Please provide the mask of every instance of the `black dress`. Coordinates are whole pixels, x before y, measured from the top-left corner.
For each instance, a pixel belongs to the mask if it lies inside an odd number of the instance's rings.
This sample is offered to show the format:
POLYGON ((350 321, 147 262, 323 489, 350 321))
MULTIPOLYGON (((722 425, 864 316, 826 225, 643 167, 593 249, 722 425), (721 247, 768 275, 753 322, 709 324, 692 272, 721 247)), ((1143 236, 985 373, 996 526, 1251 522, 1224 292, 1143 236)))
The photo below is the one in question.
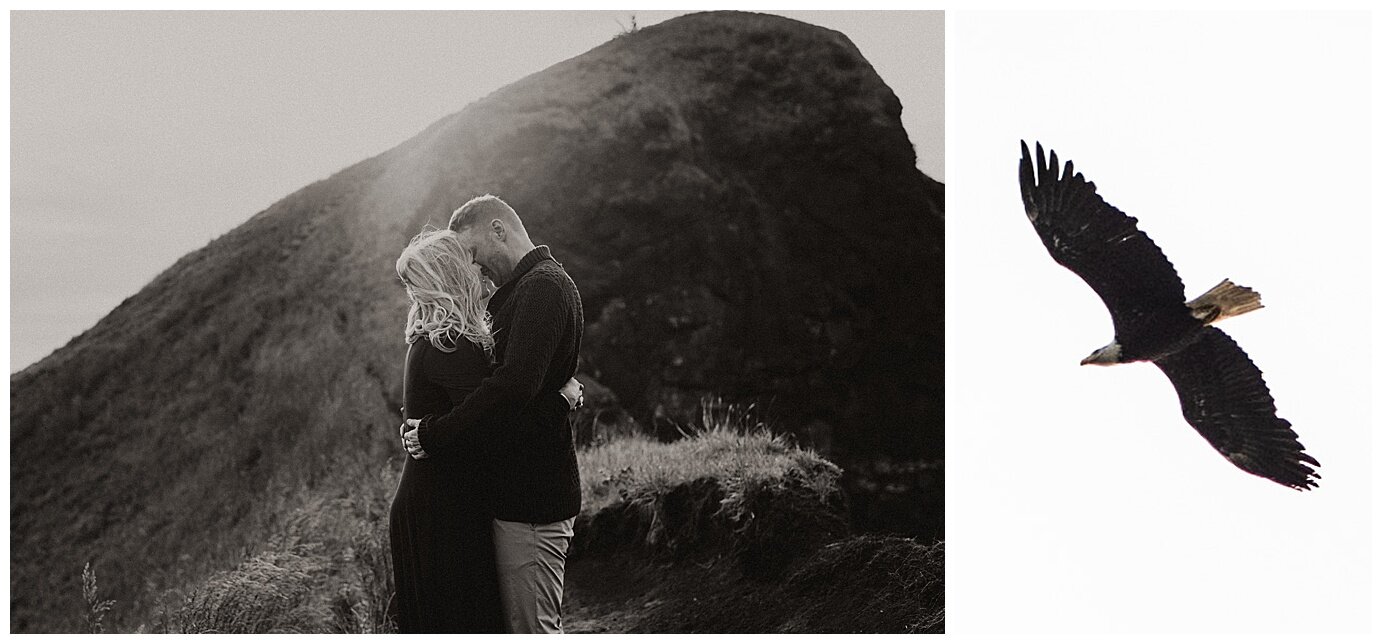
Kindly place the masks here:
MULTIPOLYGON (((483 457, 477 445, 465 445, 454 457, 405 458, 405 466, 390 510, 390 533, 396 595, 389 609, 401 633, 441 633, 504 632, 491 529, 491 512, 484 489, 483 457)), ((420 338, 410 346, 405 364, 405 405, 407 418, 446 413, 463 400, 493 370, 480 347, 462 340, 455 352, 445 353, 432 346, 426 338, 420 338)))

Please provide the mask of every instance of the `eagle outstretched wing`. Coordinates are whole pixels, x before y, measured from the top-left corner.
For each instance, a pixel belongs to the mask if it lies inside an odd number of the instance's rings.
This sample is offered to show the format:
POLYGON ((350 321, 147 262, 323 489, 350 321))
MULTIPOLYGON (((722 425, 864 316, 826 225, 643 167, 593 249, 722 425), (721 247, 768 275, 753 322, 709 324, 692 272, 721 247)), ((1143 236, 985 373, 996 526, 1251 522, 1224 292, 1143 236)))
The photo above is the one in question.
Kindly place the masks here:
POLYGON ((1241 348, 1225 332, 1208 326, 1195 342, 1183 350, 1154 361, 1170 380, 1180 399, 1184 417, 1221 455, 1243 470, 1295 489, 1317 488, 1319 476, 1311 466, 1319 466, 1318 461, 1306 454, 1289 422, 1276 416, 1276 407, 1260 371, 1241 348))
POLYGON ((1141 318, 1152 312, 1185 307, 1184 286, 1174 268, 1161 250, 1147 235, 1136 228, 1137 220, 1105 202, 1097 193, 1095 185, 1073 170, 1073 164, 1067 161, 1061 177, 1057 156, 1052 151, 1047 161, 1040 143, 1036 143, 1037 163, 1035 170, 1027 145, 1023 140, 1019 174, 1021 194, 1029 220, 1056 262, 1077 274, 1100 296, 1113 318, 1116 336, 1135 327, 1141 318))

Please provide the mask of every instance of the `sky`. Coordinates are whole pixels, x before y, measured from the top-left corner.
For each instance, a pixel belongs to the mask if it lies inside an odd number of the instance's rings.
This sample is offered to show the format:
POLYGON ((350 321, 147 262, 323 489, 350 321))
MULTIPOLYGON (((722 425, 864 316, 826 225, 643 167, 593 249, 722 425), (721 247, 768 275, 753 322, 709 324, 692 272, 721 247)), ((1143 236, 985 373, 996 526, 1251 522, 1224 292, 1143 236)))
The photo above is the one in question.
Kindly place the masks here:
POLYGON ((1366 631, 1369 627, 1372 526, 1370 381, 1370 120, 1368 21, 1357 14, 1259 13, 1045 13, 952 14, 949 26, 947 237, 947 561, 949 633, 1273 633, 1366 631), (1224 460, 1183 420, 1175 392, 1159 370, 1147 363, 1111 367, 1079 366, 1080 359, 1112 339, 1112 324, 1100 300, 1080 278, 1053 262, 1024 215, 1016 180, 1020 139, 1040 141, 1096 184, 1105 200, 1132 216, 1175 265, 1191 298, 1227 277, 1261 292, 1265 308, 1222 324, 1262 370, 1282 416, 1292 422, 1308 452, 1322 462, 1320 489, 1300 493, 1244 473, 1224 460))
MULTIPOLYGON (((631 25, 630 12, 251 12, 247 13, 157 12, 31 12, 10 14, 10 366, 12 374, 67 343, 177 260, 301 187, 401 143, 443 117, 505 85, 604 43, 631 25)), ((837 30, 849 36, 902 101, 904 125, 918 150, 920 169, 944 180, 943 15, 935 12, 780 11, 776 13, 837 30)), ((642 28, 686 12, 642 11, 632 13, 642 28)))

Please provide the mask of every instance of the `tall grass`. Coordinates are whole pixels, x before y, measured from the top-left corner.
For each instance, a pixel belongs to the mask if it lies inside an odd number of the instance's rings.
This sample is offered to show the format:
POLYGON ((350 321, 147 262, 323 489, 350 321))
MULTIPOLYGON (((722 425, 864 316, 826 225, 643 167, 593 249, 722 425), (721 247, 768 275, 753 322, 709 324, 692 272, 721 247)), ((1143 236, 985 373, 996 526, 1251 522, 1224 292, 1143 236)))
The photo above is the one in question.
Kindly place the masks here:
MULTIPOLYGON (((754 409, 707 399, 698 425, 683 429, 684 439, 663 444, 641 434, 614 439, 578 452, 582 475, 584 528, 591 528, 591 518, 614 505, 632 509, 640 534, 659 545, 690 543, 739 552, 748 541, 779 545, 785 527, 810 532, 816 517, 797 517, 803 506, 829 516, 838 502, 840 469, 807 450, 800 449, 755 418, 754 409), (682 518, 671 517, 680 502, 682 518)), ((350 497, 311 493, 283 505, 294 508, 272 526, 262 545, 232 567, 166 592, 155 603, 150 631, 169 633, 378 633, 395 631, 386 611, 394 593, 388 530, 388 505, 397 477, 396 467, 382 467, 376 480, 365 477, 350 497)), ((89 631, 103 632, 102 618, 114 602, 100 599, 92 570, 82 573, 89 631)))
POLYGON ((599 609, 583 615, 582 627, 617 632, 835 632, 936 633, 944 629, 943 544, 924 545, 912 539, 870 534, 850 536, 839 468, 757 421, 753 408, 702 399, 700 423, 684 430, 682 439, 666 444, 646 437, 631 437, 588 448, 580 453, 584 501, 570 557, 580 571, 596 570, 568 580, 568 588, 599 609), (629 585, 610 585, 597 579, 610 574, 629 585), (605 622, 604 613, 619 615, 619 620, 605 622))
POLYGON ((783 583, 784 597, 804 612, 812 615, 807 621, 807 631, 938 633, 944 630, 944 542, 922 544, 907 538, 876 535, 865 535, 827 545, 783 583))
POLYGON ((787 569, 792 562, 821 543, 849 534, 843 494, 839 482, 842 470, 755 420, 753 408, 725 404, 717 400, 702 400, 700 424, 683 430, 681 439, 667 444, 639 435, 588 448, 577 455, 581 466, 583 503, 569 557, 576 559, 632 549, 663 560, 707 562, 722 559, 734 562, 744 574, 757 578, 773 578, 787 569))
POLYGON ((98 634, 104 632, 103 622, 105 615, 115 604, 114 600, 102 600, 100 597, 95 574, 88 562, 84 567, 82 573, 82 582, 83 598, 87 606, 87 624, 89 633, 98 634))
MULTIPOLYGON (((389 470, 381 472, 380 481, 362 482, 371 492, 355 499, 311 497, 282 521, 262 548, 240 564, 180 590, 165 593, 153 626, 154 631, 177 633, 376 633, 394 631, 386 613, 394 590, 387 528, 389 484, 397 475, 389 470)), ((658 509, 673 490, 697 481, 714 481, 716 496, 710 499, 720 522, 727 525, 748 526, 755 515, 755 500, 787 487, 823 502, 838 493, 839 469, 809 451, 800 449, 753 418, 753 409, 706 400, 700 424, 684 430, 685 438, 670 444, 659 443, 645 436, 627 436, 579 452, 584 498, 582 514, 586 519, 619 502, 658 509)), ((666 529, 667 517, 655 517, 647 528, 666 529)))
POLYGON ((378 633, 395 631, 386 611, 394 591, 389 549, 387 515, 377 500, 314 498, 287 518, 261 551, 229 571, 220 572, 180 592, 166 592, 155 627, 158 632, 187 633, 378 633))
POLYGON ((230 571, 216 574, 186 596, 178 607, 166 615, 166 621, 159 630, 180 633, 296 633, 312 631, 311 625, 324 621, 326 616, 310 601, 313 591, 313 579, 324 568, 320 559, 310 548, 299 546, 286 551, 270 551, 252 558, 230 571))
POLYGON ((701 425, 683 429, 684 439, 664 444, 641 434, 588 448, 578 454, 582 487, 582 515, 593 515, 618 502, 649 502, 666 494, 677 486, 708 478, 716 480, 725 493, 721 511, 733 520, 743 518, 749 491, 801 482, 823 502, 838 491, 839 469, 808 450, 795 447, 787 437, 777 434, 754 416, 754 408, 727 404, 717 398, 702 401, 701 425))

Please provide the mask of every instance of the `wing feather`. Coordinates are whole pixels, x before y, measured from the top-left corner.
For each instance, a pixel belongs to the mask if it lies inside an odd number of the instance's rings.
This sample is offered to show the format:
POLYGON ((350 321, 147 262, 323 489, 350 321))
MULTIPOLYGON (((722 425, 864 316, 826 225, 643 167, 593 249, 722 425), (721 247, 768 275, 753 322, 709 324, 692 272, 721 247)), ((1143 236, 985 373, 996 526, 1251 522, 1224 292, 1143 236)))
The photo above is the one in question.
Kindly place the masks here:
POLYGON ((1320 475, 1310 466, 1320 466, 1317 460, 1307 454, 1288 421, 1277 416, 1275 404, 1260 371, 1243 350, 1223 331, 1210 326, 1186 349, 1154 361, 1170 380, 1180 399, 1184 417, 1221 455, 1243 470, 1295 489, 1315 488, 1320 475))
POLYGON ((1081 277, 1100 297, 1110 312, 1117 336, 1136 329, 1139 321, 1152 312, 1185 305, 1184 286, 1170 261, 1153 241, 1136 227, 1136 220, 1105 202, 1097 193, 1095 185, 1074 171, 1073 163, 1066 161, 1062 177, 1058 156, 1053 152, 1046 159, 1041 143, 1036 143, 1036 166, 1024 140, 1019 168, 1019 184, 1028 218, 1055 261, 1081 277))

